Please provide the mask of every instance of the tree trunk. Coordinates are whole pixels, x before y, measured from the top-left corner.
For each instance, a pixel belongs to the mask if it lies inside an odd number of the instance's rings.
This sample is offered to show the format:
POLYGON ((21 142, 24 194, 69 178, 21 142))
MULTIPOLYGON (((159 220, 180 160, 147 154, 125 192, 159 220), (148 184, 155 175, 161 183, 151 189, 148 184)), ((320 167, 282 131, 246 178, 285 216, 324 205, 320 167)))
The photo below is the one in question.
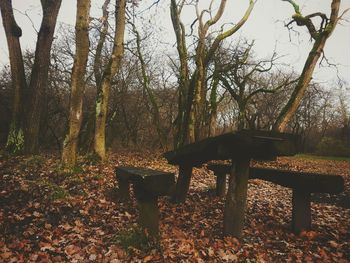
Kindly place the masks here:
POLYGON ((27 110, 25 133, 25 151, 28 153, 35 153, 38 151, 39 141, 39 130, 41 118, 41 113, 43 110, 44 96, 47 83, 50 60, 50 52, 58 14, 62 0, 43 0, 41 1, 43 12, 43 17, 37 40, 34 63, 33 67, 27 96, 29 99, 27 110))
POLYGON ((327 37, 320 37, 320 39, 315 42, 312 50, 309 54, 298 82, 289 100, 280 113, 275 122, 273 129, 280 132, 284 132, 287 128, 287 126, 291 120, 298 108, 310 82, 316 65, 323 51, 326 41, 327 37))
POLYGON ((218 104, 217 97, 217 90, 219 82, 219 79, 217 78, 217 74, 218 73, 214 72, 213 80, 213 84, 210 93, 210 103, 209 105, 210 109, 209 113, 209 117, 208 124, 209 122, 208 133, 208 137, 215 136, 216 132, 217 118, 217 108, 218 104))
POLYGON ((184 24, 180 20, 180 11, 177 5, 176 0, 171 0, 171 7, 170 5, 171 17, 172 23, 176 37, 177 48, 179 56, 180 63, 179 76, 179 89, 178 114, 176 122, 176 135, 175 137, 174 148, 180 147, 189 142, 188 133, 189 117, 187 113, 188 104, 187 102, 190 82, 189 78, 188 59, 187 49, 186 45, 185 28, 184 24))
POLYGON ((164 148, 166 145, 166 136, 162 128, 160 115, 158 103, 157 104, 156 98, 150 86, 150 79, 146 71, 147 66, 143 57, 143 55, 141 49, 141 38, 139 33, 135 25, 136 24, 132 24, 134 35, 135 33, 136 39, 136 45, 138 57, 140 63, 142 76, 142 84, 144 93, 147 95, 145 99, 146 99, 147 108, 151 115, 158 135, 160 145, 164 148), (150 106, 149 107, 148 101, 150 102, 150 106))
POLYGON ((126 0, 116 0, 115 15, 115 28, 114 45, 112 55, 103 74, 100 88, 98 88, 98 91, 96 103, 96 118, 95 127, 94 146, 94 150, 101 160, 105 160, 106 155, 105 142, 105 133, 106 121, 108 110, 108 105, 111 82, 115 75, 119 70, 124 51, 123 43, 124 39, 125 23, 125 16, 126 0))
POLYGON ((298 82, 289 100, 282 110, 274 124, 273 130, 282 132, 286 130, 288 124, 297 110, 311 80, 316 65, 322 53, 327 40, 334 30, 339 20, 338 16, 341 0, 332 0, 331 9, 331 14, 329 20, 328 18, 324 20, 324 14, 318 13, 312 14, 314 16, 318 16, 321 14, 322 24, 326 22, 325 26, 318 31, 315 30, 315 27, 310 19, 311 15, 303 17, 300 12, 299 6, 294 3, 295 2, 291 0, 289 1, 293 6, 296 13, 293 17, 294 21, 300 26, 305 26, 308 28, 310 35, 315 41, 313 47, 308 56, 298 82))
POLYGON ((78 139, 81 127, 82 119, 82 115, 83 95, 85 87, 85 76, 89 50, 89 26, 90 0, 77 0, 76 27, 76 53, 72 72, 71 87, 69 131, 63 145, 62 161, 64 166, 67 168, 71 168, 75 166, 76 162, 78 139))
POLYGON ((25 91, 27 84, 26 82, 24 66, 21 48, 19 39, 22 35, 22 30, 17 24, 14 17, 12 4, 12 0, 4 0, 0 2, 1 14, 7 40, 11 70, 11 77, 14 94, 13 99, 12 118, 6 145, 7 151, 14 153, 18 153, 22 152, 24 148, 23 117, 23 92, 25 91))

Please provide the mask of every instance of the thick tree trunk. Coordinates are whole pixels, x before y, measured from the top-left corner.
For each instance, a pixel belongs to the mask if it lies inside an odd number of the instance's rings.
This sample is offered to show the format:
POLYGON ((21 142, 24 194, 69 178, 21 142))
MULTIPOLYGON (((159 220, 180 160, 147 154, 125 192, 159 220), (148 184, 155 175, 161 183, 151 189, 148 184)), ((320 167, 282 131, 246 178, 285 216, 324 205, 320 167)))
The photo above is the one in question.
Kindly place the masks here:
POLYGON ((188 55, 187 53, 185 27, 180 18, 180 11, 176 2, 176 0, 171 0, 171 4, 170 7, 172 23, 176 37, 177 47, 180 62, 179 77, 179 89, 178 114, 176 122, 176 133, 174 145, 174 149, 180 147, 188 143, 189 139, 189 133, 188 135, 189 125, 189 115, 187 111, 188 105, 189 84, 190 86, 188 63, 188 55))
POLYGON ((76 162, 78 139, 81 127, 82 119, 82 114, 83 96, 85 85, 85 81, 84 77, 86 72, 86 68, 89 51, 89 26, 90 0, 77 0, 76 27, 76 53, 72 72, 71 87, 69 131, 64 142, 62 157, 62 163, 67 168, 71 168, 75 166, 76 162))
POLYGON ((12 117, 6 146, 7 150, 13 153, 19 153, 23 151, 24 145, 23 120, 23 94, 27 85, 25 75, 24 66, 21 48, 19 39, 22 35, 22 30, 17 24, 14 17, 12 4, 12 0, 4 0, 0 2, 1 14, 7 40, 11 70, 11 79, 14 92, 13 99, 12 117))
POLYGON ((28 153, 35 153, 38 151, 39 141, 39 130, 41 118, 41 114, 43 110, 44 96, 47 83, 50 60, 50 52, 58 14, 62 0, 43 0, 41 1, 43 12, 43 17, 37 40, 34 63, 31 76, 27 97, 29 100, 27 110, 25 133, 25 151, 28 153))
POLYGON ((108 105, 110 89, 112 80, 115 75, 119 70, 124 51, 123 43, 124 39, 125 23, 125 16, 126 0, 116 0, 115 15, 115 28, 114 45, 112 55, 104 72, 102 77, 101 86, 98 90, 97 98, 96 103, 96 118, 95 127, 94 146, 94 150, 97 155, 102 159, 100 160, 105 160, 106 155, 105 142, 106 141, 105 136, 106 121, 108 110, 108 105))
POLYGON ((205 53, 205 43, 206 31, 202 32, 199 28, 199 34, 198 32, 199 37, 198 44, 196 52, 196 60, 197 72, 195 86, 195 94, 193 102, 192 111, 193 111, 192 115, 193 117, 192 121, 194 124, 194 137, 191 142, 198 141, 204 138, 203 129, 203 121, 205 112, 204 111, 206 100, 206 95, 207 91, 206 86, 206 66, 204 65, 205 53))

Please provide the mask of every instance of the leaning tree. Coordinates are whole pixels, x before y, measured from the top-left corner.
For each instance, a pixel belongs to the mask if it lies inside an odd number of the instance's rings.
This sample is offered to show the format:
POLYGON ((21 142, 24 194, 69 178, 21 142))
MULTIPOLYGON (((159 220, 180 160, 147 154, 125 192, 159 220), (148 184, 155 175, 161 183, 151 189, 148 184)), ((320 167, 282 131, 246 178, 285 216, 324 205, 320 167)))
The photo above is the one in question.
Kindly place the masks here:
POLYGON ((288 124, 297 110, 306 91, 312 78, 313 73, 316 65, 323 53, 326 42, 331 35, 342 16, 348 9, 344 11, 342 15, 339 16, 339 12, 341 0, 332 0, 330 17, 321 12, 312 13, 304 16, 301 12, 300 8, 294 0, 281 0, 288 2, 293 6, 295 13, 292 17, 292 19, 287 25, 288 28, 295 23, 297 26, 306 27, 311 38, 314 42, 313 46, 309 53, 300 76, 299 80, 296 85, 290 98, 281 111, 274 124, 273 129, 277 131, 285 131, 288 124))

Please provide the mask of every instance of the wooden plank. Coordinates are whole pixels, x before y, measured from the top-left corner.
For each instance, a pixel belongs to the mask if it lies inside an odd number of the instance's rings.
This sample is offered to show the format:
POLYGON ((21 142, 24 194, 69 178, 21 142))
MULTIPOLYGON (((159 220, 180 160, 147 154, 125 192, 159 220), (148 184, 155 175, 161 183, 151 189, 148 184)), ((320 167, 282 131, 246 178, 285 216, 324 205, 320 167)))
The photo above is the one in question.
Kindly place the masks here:
POLYGON ((292 202, 292 229, 294 233, 299 234, 301 231, 306 230, 310 230, 311 228, 311 209, 310 192, 307 192, 294 189, 293 191, 292 202))
POLYGON ((167 195, 171 194, 174 189, 175 181, 175 175, 172 173, 166 172, 150 169, 134 167, 125 166, 121 166, 116 168, 116 175, 118 181, 124 181, 126 180, 132 183, 137 183, 141 184, 144 190, 153 193, 157 195, 167 195))
POLYGON ((234 236, 238 238, 241 236, 243 230, 245 215, 247 195, 248 182, 249 172, 249 166, 250 160, 242 158, 236 161, 232 166, 229 180, 229 184, 225 202, 224 217, 224 223, 223 221, 224 229, 224 236, 234 236))
POLYGON ((216 196, 223 197, 225 196, 226 192, 226 174, 217 174, 216 183, 216 196))
POLYGON ((336 194, 342 192, 344 189, 344 180, 342 176, 336 175, 322 174, 302 172, 279 170, 275 169, 261 168, 251 168, 250 173, 250 179, 260 179, 272 182, 288 188, 297 189, 301 191, 313 193, 327 193, 336 194))
MULTIPOLYGON (((344 189, 344 181, 343 177, 338 175, 322 174, 302 172, 291 171, 274 169, 266 168, 259 168, 253 167, 250 168, 249 179, 259 179, 271 182, 285 187, 297 189, 308 192, 315 193, 325 193, 336 194, 342 192, 344 189)), ((208 169, 212 170, 216 173, 221 173, 230 174, 230 165, 226 164, 209 164, 208 169)))
POLYGON ((189 190, 192 172, 192 166, 180 165, 179 171, 179 175, 176 186, 176 189, 173 196, 172 201, 176 203, 181 203, 185 202, 187 194, 189 190))
POLYGON ((197 166, 212 160, 220 160, 235 159, 243 157, 251 158, 261 160, 269 160, 281 155, 294 155, 297 151, 297 137, 291 134, 262 131, 251 131, 243 130, 235 133, 229 133, 218 136, 205 139, 201 141, 186 145, 176 150, 167 152, 163 154, 170 164, 186 164, 190 166, 197 166))

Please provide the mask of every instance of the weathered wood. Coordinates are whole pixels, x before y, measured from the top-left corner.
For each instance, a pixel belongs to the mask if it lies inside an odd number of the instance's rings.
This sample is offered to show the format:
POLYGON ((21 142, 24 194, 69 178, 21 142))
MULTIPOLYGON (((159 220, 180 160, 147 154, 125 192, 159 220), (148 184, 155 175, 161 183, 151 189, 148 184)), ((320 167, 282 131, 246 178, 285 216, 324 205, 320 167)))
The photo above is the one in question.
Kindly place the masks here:
POLYGON ((251 131, 244 130, 234 133, 229 133, 214 137, 208 138, 198 142, 186 145, 176 150, 164 153, 163 156, 167 159, 169 163, 177 165, 184 164, 190 166, 197 166, 212 160, 219 160, 236 159, 242 156, 248 156, 251 158, 259 160, 269 160, 273 159, 277 156, 285 156, 294 155, 297 151, 298 141, 298 137, 290 134, 262 131, 251 131))
POLYGON ((288 188, 297 189, 300 191, 315 193, 327 193, 336 194, 342 192, 344 189, 344 180, 342 176, 336 175, 322 174, 303 172, 299 172, 282 170, 262 168, 252 168, 250 174, 250 179, 260 179, 272 182, 288 188))
POLYGON ((299 190, 293 189, 292 202, 292 228, 293 232, 298 234, 299 233, 304 230, 310 230, 311 228, 311 211, 310 192, 306 192, 302 190, 299 190))
POLYGON ((142 182, 135 182, 133 185, 134 192, 138 203, 139 215, 139 223, 142 229, 144 229, 151 238, 159 238, 159 218, 158 199, 158 195, 150 193, 143 188, 142 182))
MULTIPOLYGON (((259 179, 272 182, 279 185, 293 189, 292 204, 292 229, 294 233, 299 233, 303 230, 309 230, 311 227, 311 202, 310 198, 311 194, 316 192, 323 193, 330 193, 334 194, 339 193, 344 190, 344 180, 341 176, 333 175, 310 173, 288 171, 275 169, 259 168, 250 168, 249 175, 249 179, 259 179)), ((232 169, 230 164, 209 164, 207 169, 213 170, 217 178, 225 174, 232 174, 232 169)), ((230 198, 229 193, 227 198, 230 198)))
POLYGON ((224 215, 224 236, 232 236, 239 237, 241 236, 244 224, 245 212, 246 207, 247 191, 249 172, 249 168, 250 158, 245 158, 243 159, 238 159, 232 167, 229 180, 229 184, 227 193, 226 197, 224 215))
POLYGON ((134 167, 118 167, 116 170, 116 174, 118 182, 127 180, 131 183, 141 183, 144 190, 148 192, 159 196, 166 195, 170 195, 174 188, 175 181, 175 177, 173 173, 165 172, 156 170, 134 167))
POLYGON ((216 181, 216 195, 220 197, 224 197, 226 193, 226 174, 217 174, 216 181))
POLYGON ((137 199, 139 210, 139 222, 141 227, 153 238, 159 238, 159 221, 158 196, 169 195, 173 192, 175 184, 175 177, 173 173, 164 172, 155 170, 133 167, 118 167, 116 170, 117 179, 119 183, 119 189, 121 197, 128 198, 129 194, 129 183, 132 183, 136 199, 137 199))
POLYGON ((118 185, 119 187, 118 192, 118 196, 121 202, 122 201, 126 201, 130 199, 130 195, 129 188, 130 187, 129 180, 124 178, 119 178, 118 181, 118 185))
MULTIPOLYGON (((240 236, 243 227, 245 206, 247 195, 247 185, 249 174, 249 163, 250 159, 269 160, 276 158, 276 156, 293 155, 297 152, 297 137, 289 134, 274 133, 263 131, 238 131, 240 132, 226 134, 210 138, 191 144, 182 147, 174 151, 168 152, 163 155, 169 163, 186 167, 192 167, 197 166, 212 160, 220 160, 231 159, 238 162, 237 167, 236 180, 232 172, 230 179, 231 181, 227 195, 227 200, 225 206, 224 232, 228 235, 240 236)), ((191 175, 187 176, 186 173, 180 172, 175 197, 176 201, 184 201, 187 193, 191 175)))
MULTIPOLYGON (((297 189, 301 191, 313 193, 325 193, 336 194, 342 192, 344 189, 344 181, 343 177, 338 175, 322 174, 303 172, 299 172, 275 169, 266 168, 262 168, 250 167, 249 179, 259 179, 271 182, 288 188, 297 189)), ((209 164, 207 169, 214 171, 215 174, 229 174, 231 169, 229 164, 209 164)))
MULTIPOLYGON (((163 154, 170 164, 179 165, 185 167, 192 167, 201 165, 211 160, 218 160, 247 158, 270 160, 275 158, 279 155, 292 155, 296 153, 297 145, 297 137, 291 134, 262 131, 253 131, 243 130, 235 133, 229 133, 214 137, 209 138, 195 143, 186 145, 174 151, 167 152, 163 154)), ((182 202, 185 200, 189 184, 191 178, 186 175, 189 173, 180 171, 174 200, 177 202, 182 202)))
POLYGON ((173 202, 177 203, 181 203, 185 202, 186 197, 189 190, 192 172, 192 167, 190 166, 184 165, 180 165, 179 170, 179 174, 176 186, 176 189, 172 199, 173 202))

